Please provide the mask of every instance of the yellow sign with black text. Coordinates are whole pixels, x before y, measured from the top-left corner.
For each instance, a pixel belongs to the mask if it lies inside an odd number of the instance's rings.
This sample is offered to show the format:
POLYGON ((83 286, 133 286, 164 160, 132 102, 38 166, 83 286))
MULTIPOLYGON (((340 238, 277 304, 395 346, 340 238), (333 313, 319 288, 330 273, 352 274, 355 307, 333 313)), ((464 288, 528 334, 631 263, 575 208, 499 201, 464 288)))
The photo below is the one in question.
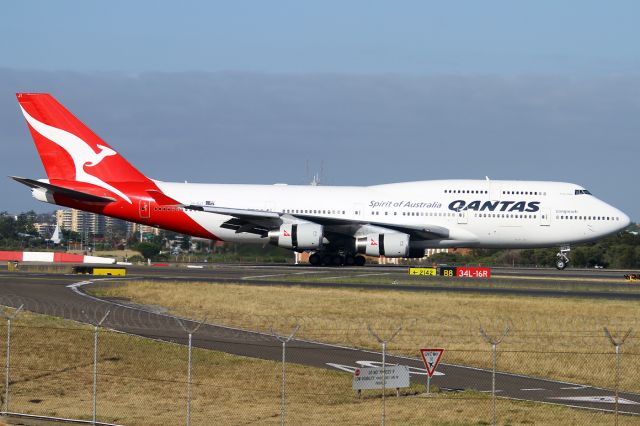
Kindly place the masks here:
POLYGON ((426 276, 436 276, 437 274, 437 270, 436 268, 424 267, 410 267, 409 270, 409 275, 426 276))

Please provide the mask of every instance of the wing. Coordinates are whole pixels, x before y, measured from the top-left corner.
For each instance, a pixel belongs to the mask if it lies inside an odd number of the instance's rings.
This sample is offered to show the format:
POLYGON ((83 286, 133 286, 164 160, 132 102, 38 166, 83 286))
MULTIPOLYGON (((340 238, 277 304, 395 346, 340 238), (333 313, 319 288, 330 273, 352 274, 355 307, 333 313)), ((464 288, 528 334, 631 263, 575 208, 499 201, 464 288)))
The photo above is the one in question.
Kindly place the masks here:
MULTIPOLYGON (((186 208, 192 210, 203 211, 232 217, 221 225, 222 228, 234 230, 237 233, 247 232, 259 235, 263 237, 267 237, 269 231, 277 228, 288 221, 288 215, 273 212, 256 210, 194 205, 187 205, 186 208)), ((295 221, 291 222, 288 223, 296 223, 295 221)))
POLYGON ((449 238, 449 228, 433 225, 400 225, 377 221, 365 221, 305 215, 246 209, 241 209, 210 206, 189 205, 185 208, 228 216, 232 217, 222 225, 223 228, 234 229, 236 233, 247 232, 258 234, 266 237, 269 231, 277 228, 284 223, 300 224, 305 223, 316 223, 324 226, 325 234, 331 241, 332 237, 343 238, 347 237, 351 238, 370 233, 382 233, 391 231, 402 232, 410 235, 413 240, 427 240, 449 238))

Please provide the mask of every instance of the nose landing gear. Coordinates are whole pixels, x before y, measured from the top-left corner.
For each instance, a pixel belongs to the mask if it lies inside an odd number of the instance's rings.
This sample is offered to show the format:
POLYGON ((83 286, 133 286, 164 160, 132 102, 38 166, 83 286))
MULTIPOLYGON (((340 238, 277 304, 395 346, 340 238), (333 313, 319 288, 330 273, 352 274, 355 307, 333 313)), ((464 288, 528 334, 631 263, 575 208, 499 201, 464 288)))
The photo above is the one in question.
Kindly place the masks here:
POLYGON ((562 270, 566 268, 566 267, 570 261, 569 257, 568 257, 567 253, 570 252, 570 246, 562 246, 556 256, 557 256, 556 263, 556 267, 558 270, 562 270))

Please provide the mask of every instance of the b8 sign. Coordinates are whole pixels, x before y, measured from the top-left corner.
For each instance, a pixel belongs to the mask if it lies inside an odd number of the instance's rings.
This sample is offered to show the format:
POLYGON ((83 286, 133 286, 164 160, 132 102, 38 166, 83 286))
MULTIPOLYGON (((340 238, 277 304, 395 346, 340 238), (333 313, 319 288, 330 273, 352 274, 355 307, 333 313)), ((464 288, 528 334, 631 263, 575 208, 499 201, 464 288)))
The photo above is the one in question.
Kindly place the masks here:
POLYGON ((441 266, 438 269, 438 275, 445 277, 454 277, 457 275, 456 272, 457 267, 453 267, 441 266))
POLYGON ((467 278, 478 278, 489 279, 491 274, 490 273, 490 268, 484 267, 457 267, 457 276, 467 278))

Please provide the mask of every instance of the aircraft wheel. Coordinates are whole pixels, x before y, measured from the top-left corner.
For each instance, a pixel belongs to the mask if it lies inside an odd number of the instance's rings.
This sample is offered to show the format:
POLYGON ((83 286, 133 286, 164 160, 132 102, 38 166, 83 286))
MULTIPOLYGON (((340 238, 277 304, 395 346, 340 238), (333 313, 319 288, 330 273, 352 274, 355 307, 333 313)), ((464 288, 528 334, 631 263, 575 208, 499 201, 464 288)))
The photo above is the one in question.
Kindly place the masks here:
POLYGON ((354 262, 356 266, 364 266, 365 262, 366 264, 366 259, 364 256, 360 256, 360 255, 355 257, 354 262))
POLYGON ((567 260, 566 262, 565 259, 559 258, 556 262, 556 267, 558 270, 562 270, 566 268, 567 264, 567 260))
POLYGON ((321 260, 321 256, 317 253, 314 253, 310 255, 309 259, 309 263, 313 266, 317 266, 320 264, 321 260))
POLYGON ((343 258, 339 255, 334 255, 331 260, 332 260, 332 265, 335 266, 339 266, 343 264, 343 258))
POLYGON ((330 265, 332 260, 331 256, 324 254, 326 255, 322 255, 321 260, 321 265, 324 266, 330 265))
POLYGON ((354 265, 355 261, 355 260, 354 256, 350 255, 347 255, 345 258, 345 262, 343 263, 347 266, 351 266, 354 265))

